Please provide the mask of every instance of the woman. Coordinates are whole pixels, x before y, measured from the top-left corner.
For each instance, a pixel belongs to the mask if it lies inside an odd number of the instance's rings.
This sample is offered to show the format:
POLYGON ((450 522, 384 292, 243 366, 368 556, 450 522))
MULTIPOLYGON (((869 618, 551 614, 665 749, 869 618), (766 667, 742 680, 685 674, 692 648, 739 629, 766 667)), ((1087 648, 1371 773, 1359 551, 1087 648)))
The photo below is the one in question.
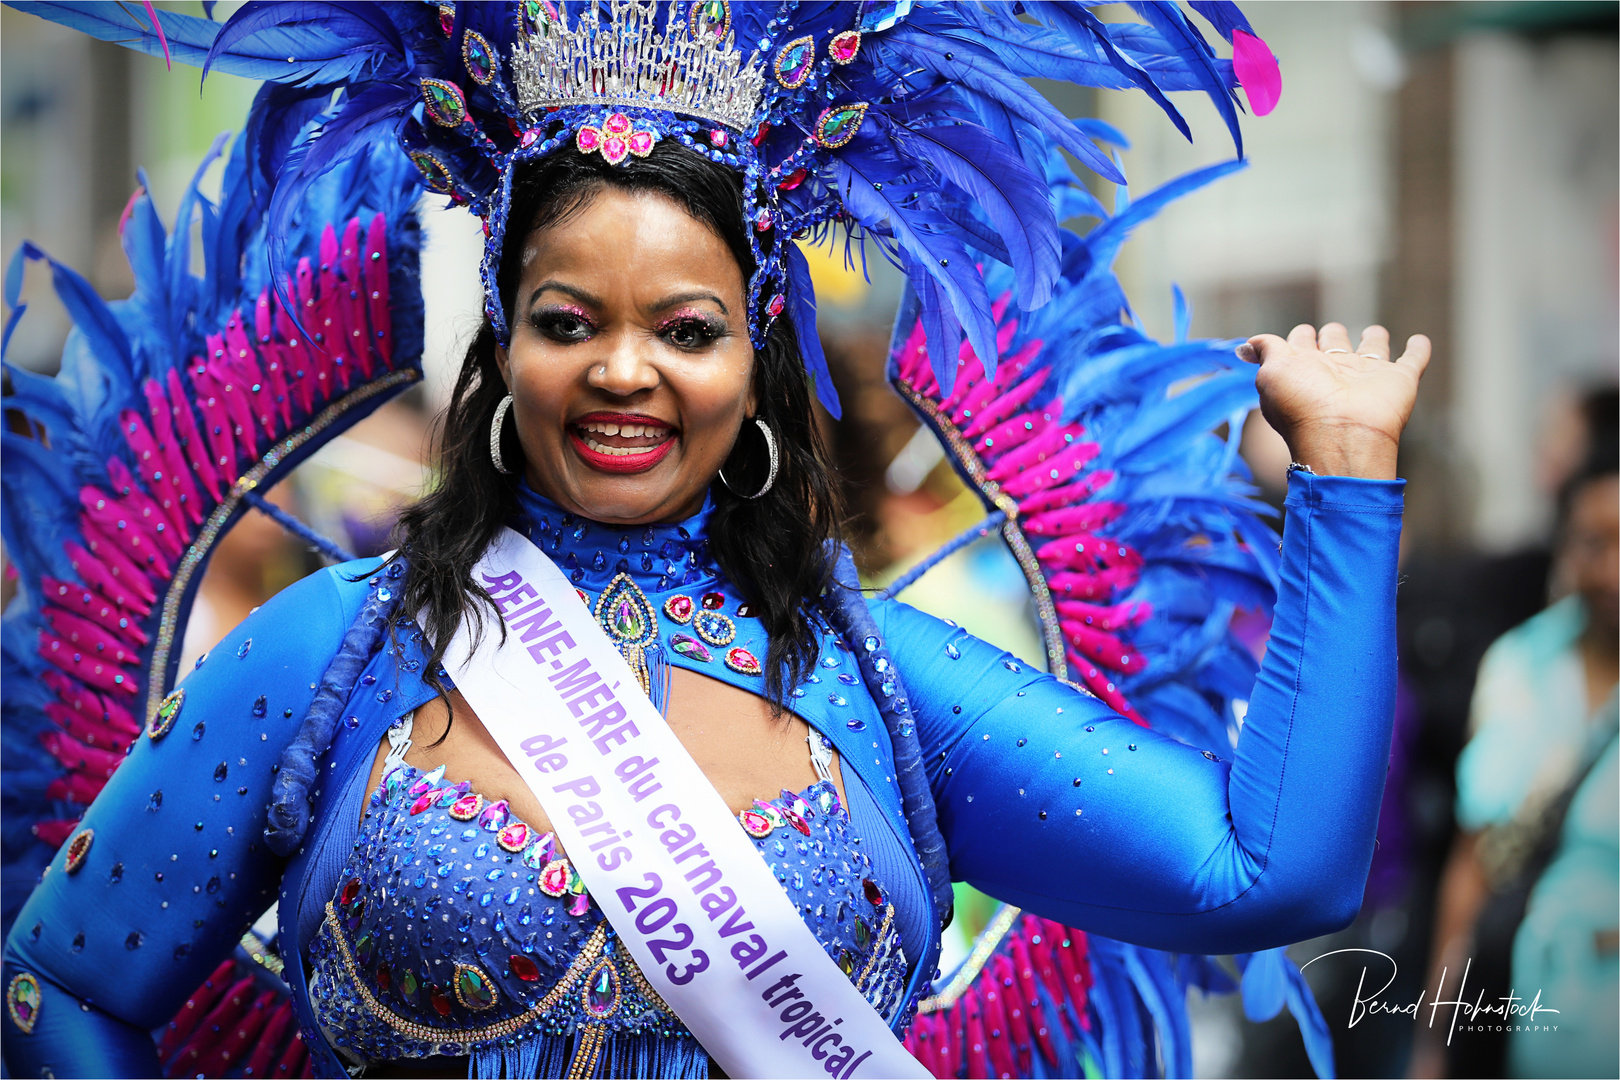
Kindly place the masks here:
MULTIPOLYGON (((679 862, 716 925, 779 902, 759 891, 707 889, 703 848, 661 806, 611 826, 537 777, 566 767, 559 739, 513 741, 476 668, 538 651, 584 615, 527 599, 487 567, 505 543, 550 559, 646 693, 571 696, 575 745, 593 738, 638 806, 673 759, 626 758, 612 741, 650 700, 754 849, 824 956, 884 1028, 902 1031, 933 974, 947 875, 1067 924, 1156 947, 1195 952, 1255 950, 1328 932, 1354 917, 1370 853, 1389 735, 1394 567, 1401 501, 1394 456, 1429 348, 1417 337, 1398 359, 1376 326, 1354 347, 1339 324, 1250 340, 1266 416, 1295 456, 1277 623, 1234 762, 1136 727, 1091 695, 897 602, 863 599, 835 562, 838 504, 810 415, 803 296, 756 200, 760 173, 714 155, 729 139, 653 136, 629 157, 603 149, 618 114, 507 168, 490 211, 489 322, 467 353, 446 422, 439 487, 403 519, 398 556, 334 567, 289 589, 243 623, 168 698, 19 917, 6 949, 8 988, 29 979, 28 1014, 5 1028, 7 1065, 18 1075, 156 1075, 150 1037, 255 915, 277 899, 287 973, 317 1073, 698 1076, 785 1066, 797 1035, 830 1075, 885 1075, 831 1028, 796 1029, 797 972, 760 994, 788 1026, 763 1038, 716 1031, 714 1017, 753 1002, 680 999, 680 988, 711 962, 650 966, 633 890, 597 887, 628 858, 679 862)), ((481 86, 464 18, 451 12, 445 29, 481 86)), ((749 981, 777 961, 726 945, 749 981)), ((971 308, 956 307, 970 341, 992 355, 971 308)), ((792 92, 798 54, 784 46, 775 75, 792 92)), ((882 25, 860 25, 873 53, 904 10, 882 25)), ((527 47, 568 39, 539 27, 527 47)), ((624 31, 582 23, 584 37, 624 31)))

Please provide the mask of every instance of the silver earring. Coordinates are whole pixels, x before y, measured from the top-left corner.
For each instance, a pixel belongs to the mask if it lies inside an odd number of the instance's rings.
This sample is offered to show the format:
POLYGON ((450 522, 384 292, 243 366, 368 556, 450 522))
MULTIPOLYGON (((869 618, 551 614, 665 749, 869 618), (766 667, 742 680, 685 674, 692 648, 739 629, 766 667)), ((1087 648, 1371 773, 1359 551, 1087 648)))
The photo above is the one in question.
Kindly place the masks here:
POLYGON ((728 489, 746 499, 755 500, 765 495, 773 486, 778 474, 779 458, 776 442, 769 426, 757 416, 754 421, 764 437, 768 453, 768 475, 762 488, 754 494, 745 494, 736 490, 725 477, 722 468, 719 473, 719 478, 728 489))
POLYGON ((496 471, 504 475, 510 475, 512 470, 505 466, 501 450, 501 441, 504 419, 513 402, 513 395, 508 393, 498 405, 494 413, 490 431, 490 453, 496 471))

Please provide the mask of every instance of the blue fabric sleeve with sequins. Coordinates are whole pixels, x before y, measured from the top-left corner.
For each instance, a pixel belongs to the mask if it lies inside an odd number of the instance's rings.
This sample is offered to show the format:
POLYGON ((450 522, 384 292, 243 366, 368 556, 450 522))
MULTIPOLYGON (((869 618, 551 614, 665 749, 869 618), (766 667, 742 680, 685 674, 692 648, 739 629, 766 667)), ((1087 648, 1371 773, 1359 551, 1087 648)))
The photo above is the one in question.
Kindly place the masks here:
POLYGON ((81 827, 94 833, 81 865, 67 873, 65 844, 16 920, 5 949, 5 979, 24 969, 40 978, 42 997, 35 1030, 29 1035, 3 1024, 5 1060, 11 1075, 156 1076, 161 1073, 149 1031, 169 1021, 185 999, 229 954, 248 926, 274 899, 284 863, 267 850, 263 839, 273 768, 308 710, 317 684, 365 596, 364 590, 340 590, 332 569, 305 579, 279 594, 227 636, 180 684, 186 694, 171 727, 156 740, 144 735, 86 814, 81 827))
POLYGON ((1370 862, 1389 749, 1396 675, 1394 617, 1403 484, 1294 473, 1290 483, 1279 596, 1270 641, 1237 747, 1191 747, 1122 719, 1090 695, 1016 662, 1000 650, 899 602, 877 605, 874 612, 907 681, 954 878, 1051 919, 1133 943, 1176 951, 1225 954, 1274 947, 1336 930, 1354 919, 1370 862))

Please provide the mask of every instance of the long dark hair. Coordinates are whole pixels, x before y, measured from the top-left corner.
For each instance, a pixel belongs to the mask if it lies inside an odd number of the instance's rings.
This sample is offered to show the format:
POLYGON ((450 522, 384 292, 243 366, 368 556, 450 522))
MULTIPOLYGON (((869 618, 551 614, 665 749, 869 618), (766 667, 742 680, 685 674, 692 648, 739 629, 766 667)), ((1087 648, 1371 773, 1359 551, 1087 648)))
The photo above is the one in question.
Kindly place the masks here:
MULTIPOLYGON (((765 665, 766 695, 780 710, 785 691, 802 680, 818 653, 819 599, 833 578, 828 542, 841 530, 842 508, 815 419, 794 329, 784 314, 755 355, 754 384, 759 415, 774 431, 781 458, 777 481, 765 496, 750 501, 715 481, 709 529, 709 555, 757 613, 770 637, 765 665)), ((492 466, 488 438, 495 408, 508 391, 496 365, 494 332, 487 320, 466 353, 443 421, 436 488, 402 514, 395 533, 399 552, 407 559, 402 610, 413 615, 423 612, 432 651, 427 667, 428 682, 443 693, 437 673, 448 642, 464 615, 472 615, 481 629, 485 606, 500 620, 500 612, 472 576, 472 567, 501 527, 516 515, 521 468, 503 476, 492 466)), ((534 231, 563 221, 605 187, 665 195, 725 240, 747 281, 755 269, 741 199, 740 176, 667 139, 646 158, 629 158, 617 166, 570 149, 551 156, 514 176, 507 232, 497 279, 505 311, 512 313, 525 241, 534 231)), ((745 429, 723 472, 745 492, 756 491, 765 479, 763 439, 745 429)), ((503 460, 523 460, 513 424, 503 428, 503 460)))

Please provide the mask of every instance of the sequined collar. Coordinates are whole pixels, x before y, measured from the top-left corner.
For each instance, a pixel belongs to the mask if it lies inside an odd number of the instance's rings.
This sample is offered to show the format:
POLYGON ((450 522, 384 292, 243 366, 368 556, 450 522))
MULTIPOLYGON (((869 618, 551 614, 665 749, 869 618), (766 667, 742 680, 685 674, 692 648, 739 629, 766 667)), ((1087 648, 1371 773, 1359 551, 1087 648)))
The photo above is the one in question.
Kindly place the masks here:
POLYGON ((576 586, 593 593, 602 592, 618 574, 627 574, 640 588, 651 594, 678 588, 701 587, 718 581, 718 572, 708 555, 707 526, 713 503, 708 501, 698 513, 680 522, 637 526, 612 526, 571 514, 532 490, 526 482, 519 485, 518 492, 521 522, 514 523, 565 571, 576 586))

